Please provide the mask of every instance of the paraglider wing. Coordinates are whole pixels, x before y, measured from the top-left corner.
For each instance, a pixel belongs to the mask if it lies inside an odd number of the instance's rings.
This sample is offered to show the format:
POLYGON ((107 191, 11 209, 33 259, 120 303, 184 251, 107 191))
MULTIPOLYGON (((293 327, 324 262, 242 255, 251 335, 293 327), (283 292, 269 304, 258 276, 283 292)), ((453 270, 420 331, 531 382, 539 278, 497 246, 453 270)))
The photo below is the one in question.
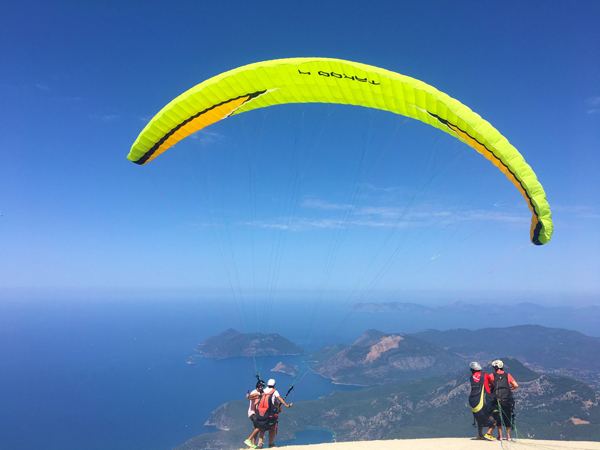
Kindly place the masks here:
POLYGON ((227 117, 257 108, 286 103, 332 103, 357 105, 389 111, 425 122, 450 134, 471 146, 497 166, 520 191, 532 212, 531 241, 538 246, 550 241, 553 228, 550 209, 544 191, 535 174, 515 147, 490 124, 463 104, 421 81, 383 69, 359 63, 327 58, 291 58, 255 63, 226 72, 203 82, 171 101, 147 124, 132 146, 128 159, 138 164, 145 164, 187 136, 227 117))

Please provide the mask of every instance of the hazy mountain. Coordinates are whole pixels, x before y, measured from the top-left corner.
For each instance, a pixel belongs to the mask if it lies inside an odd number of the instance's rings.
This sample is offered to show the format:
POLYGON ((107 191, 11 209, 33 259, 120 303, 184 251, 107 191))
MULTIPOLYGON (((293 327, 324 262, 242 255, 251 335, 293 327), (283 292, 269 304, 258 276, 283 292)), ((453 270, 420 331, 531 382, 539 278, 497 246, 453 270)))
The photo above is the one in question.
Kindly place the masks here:
POLYGON ((356 340, 355 343, 336 352, 331 351, 311 367, 313 371, 340 384, 349 384, 363 386, 387 384, 399 385, 404 384, 416 379, 455 370, 465 365, 464 359, 436 345, 406 334, 384 334, 376 330, 369 330, 356 340))
MULTIPOLYGON (((600 337, 600 307, 596 306, 581 307, 567 306, 559 306, 549 307, 526 302, 508 305, 504 302, 488 303, 484 301, 477 303, 468 303, 457 301, 444 306, 434 307, 426 306, 413 303, 395 302, 379 303, 360 303, 352 309, 361 314, 370 314, 374 317, 381 317, 385 322, 397 317, 401 322, 407 317, 411 317, 419 322, 440 322, 444 317, 449 328, 457 328, 457 323, 462 327, 469 323, 474 324, 465 326, 471 329, 476 329, 491 325, 501 327, 528 324, 537 324, 549 327, 555 327, 566 328, 579 331, 588 335, 600 337)), ((569 305, 569 299, 565 299, 565 304, 569 305)), ((438 324, 435 328, 444 328, 438 324)))
POLYGON ((463 329, 457 329, 444 331, 428 330, 412 335, 420 339, 440 346, 467 359, 484 361, 495 359, 500 354, 512 355, 536 370, 545 373, 570 376, 600 389, 600 339, 587 336, 579 332, 555 328, 548 328, 537 325, 524 325, 505 328, 487 328, 474 331, 463 329))
MULTIPOLYGON (((400 387, 378 386, 352 392, 335 392, 330 396, 307 402, 295 402, 291 409, 285 409, 280 416, 278 439, 292 439, 294 433, 310 427, 328 428, 334 432, 338 441, 431 437, 433 431, 436 437, 474 436, 476 431, 472 426, 472 415, 467 405, 467 398, 470 389, 468 379, 470 374, 467 370, 439 376, 420 379, 400 387)), ((518 437, 530 437, 539 439, 600 440, 600 417, 599 394, 584 383, 568 378, 537 374, 511 358, 502 358, 505 362, 507 371, 515 377, 521 387, 515 393, 518 437)), ((223 405, 213 412, 206 424, 215 426, 222 431, 194 437, 176 450, 223 449, 237 449, 250 432, 246 417, 247 401, 233 401, 223 405)))
POLYGON ((532 316, 555 315, 564 317, 565 316, 600 317, 600 307, 596 306, 581 307, 567 306, 560 306, 548 307, 529 302, 524 302, 508 306, 504 302, 490 303, 483 302, 474 304, 457 301, 443 306, 432 307, 408 302, 359 303, 354 307, 354 311, 363 312, 382 312, 386 313, 397 312, 409 312, 436 313, 441 311, 469 313, 475 311, 485 313, 486 316, 491 316, 495 314, 507 314, 507 308, 513 311, 517 311, 521 314, 532 316))
POLYGON ((300 346, 277 334, 269 334, 255 333, 243 334, 233 329, 229 329, 218 335, 208 338, 199 343, 196 350, 199 355, 206 357, 221 359, 238 356, 254 356, 277 355, 293 355, 305 353, 300 346))
POLYGON ((437 308, 434 308, 418 304, 401 302, 388 302, 386 303, 360 303, 354 307, 354 311, 361 312, 381 312, 385 313, 402 312, 407 312, 430 313, 435 312, 437 308))

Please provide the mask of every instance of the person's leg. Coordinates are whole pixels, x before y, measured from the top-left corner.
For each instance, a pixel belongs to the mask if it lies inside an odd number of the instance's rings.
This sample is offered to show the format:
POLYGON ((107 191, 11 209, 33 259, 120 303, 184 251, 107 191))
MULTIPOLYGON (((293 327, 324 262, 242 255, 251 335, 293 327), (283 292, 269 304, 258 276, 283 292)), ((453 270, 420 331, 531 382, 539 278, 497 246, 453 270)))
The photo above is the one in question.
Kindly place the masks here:
POLYGON ((247 440, 243 442, 247 445, 250 446, 257 444, 254 441, 257 436, 259 431, 258 428, 256 428, 254 420, 251 419, 254 427, 255 427, 253 431, 247 440))
POLYGON ((500 417, 498 409, 494 409, 491 411, 490 418, 490 427, 486 436, 490 436, 493 431, 495 427, 497 427, 500 433, 501 428, 500 421, 500 417))
POLYGON ((259 446, 263 444, 263 441, 265 430, 261 429, 260 428, 258 440, 258 444, 257 445, 259 446))
POLYGON ((513 414, 512 405, 510 402, 501 402, 500 406, 501 410, 502 425, 506 428, 506 438, 509 439, 511 438, 512 419, 512 412, 513 414))
POLYGON ((271 447, 274 443, 274 439, 276 434, 277 434, 277 430, 278 422, 276 421, 274 426, 269 430, 269 445, 271 445, 271 447))
POLYGON ((506 424, 507 430, 507 437, 510 441, 511 437, 511 431, 513 427, 514 411, 514 401, 509 401, 507 405, 507 420, 506 424))

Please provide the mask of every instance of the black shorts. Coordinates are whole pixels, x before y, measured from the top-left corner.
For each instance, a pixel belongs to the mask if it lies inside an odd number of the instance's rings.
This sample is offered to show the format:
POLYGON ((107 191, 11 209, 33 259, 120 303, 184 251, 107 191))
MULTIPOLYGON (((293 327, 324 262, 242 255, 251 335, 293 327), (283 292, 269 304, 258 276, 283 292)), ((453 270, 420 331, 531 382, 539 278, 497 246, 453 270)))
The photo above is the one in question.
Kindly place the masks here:
POLYGON ((257 418, 256 414, 252 414, 249 418, 251 421, 255 429, 256 427, 257 429, 256 422, 256 416, 257 418))
POLYGON ((514 408, 514 401, 507 400, 509 401, 499 401, 498 414, 497 412, 498 417, 496 420, 498 426, 504 426, 508 428, 513 428, 514 408))

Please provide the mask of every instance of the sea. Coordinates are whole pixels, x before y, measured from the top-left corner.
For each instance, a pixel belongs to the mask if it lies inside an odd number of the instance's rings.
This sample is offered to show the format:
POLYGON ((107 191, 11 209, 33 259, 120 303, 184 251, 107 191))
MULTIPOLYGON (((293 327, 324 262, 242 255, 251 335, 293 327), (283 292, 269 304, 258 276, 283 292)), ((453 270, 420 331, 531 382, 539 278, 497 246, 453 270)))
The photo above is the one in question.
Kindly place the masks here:
MULTIPOLYGON (((239 306, 215 300, 209 301, 186 300, 84 301, 80 300, 4 301, 0 302, 0 449, 42 450, 169 450, 200 434, 217 430, 204 425, 212 412, 228 400, 245 399, 246 390, 254 388, 258 371, 263 379, 275 378, 282 395, 292 383, 292 376, 270 371, 279 361, 303 367, 304 355, 255 358, 237 357, 222 360, 194 357, 195 365, 187 364, 199 341, 229 329, 277 333, 301 345, 308 351, 339 342, 350 343, 370 327, 386 332, 415 332, 425 328, 447 329, 457 327, 473 328, 473 317, 436 315, 353 313, 325 303, 316 310, 301 302, 281 302, 272 310, 268 330, 262 330, 253 317, 241 315, 239 306)), ((337 385, 307 369, 297 381, 288 401, 305 401, 329 395, 335 390, 354 390, 358 387, 337 385)), ((287 445, 330 442, 335 438, 328 430, 310 429, 297 433, 296 439, 280 443, 287 445)), ((515 323, 497 324, 507 326, 515 323)))

